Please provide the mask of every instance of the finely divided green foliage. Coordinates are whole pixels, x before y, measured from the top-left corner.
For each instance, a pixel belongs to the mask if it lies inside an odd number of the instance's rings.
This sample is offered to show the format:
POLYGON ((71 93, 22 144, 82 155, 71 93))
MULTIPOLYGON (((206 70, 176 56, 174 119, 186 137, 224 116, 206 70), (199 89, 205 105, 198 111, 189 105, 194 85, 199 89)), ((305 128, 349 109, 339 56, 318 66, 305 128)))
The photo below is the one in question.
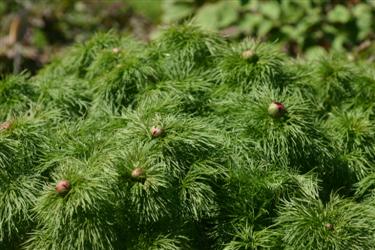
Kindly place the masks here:
POLYGON ((102 78, 97 79, 95 83, 96 84, 95 89, 98 94, 99 98, 110 104, 114 110, 134 104, 134 100, 137 93, 144 89, 148 85, 152 84, 156 78, 156 73, 154 68, 148 65, 146 61, 134 56, 129 56, 129 58, 123 58, 123 63, 116 65, 109 74, 104 74, 102 78))
POLYGON ((167 206, 172 206, 172 204, 166 195, 171 187, 171 182, 167 180, 170 176, 167 172, 166 162, 162 160, 162 156, 159 152, 154 150, 147 144, 141 143, 137 145, 129 145, 130 147, 122 150, 116 155, 118 159, 116 160, 118 172, 120 174, 119 179, 120 186, 118 192, 120 198, 119 202, 123 208, 127 213, 121 216, 127 216, 132 215, 134 223, 141 224, 159 221, 162 217, 169 215, 170 211, 167 206), (144 173, 145 179, 138 180, 131 176, 132 171, 137 168, 141 168, 144 173))
POLYGON ((185 25, 181 26, 171 26, 167 31, 163 32, 159 40, 155 45, 155 49, 151 50, 152 54, 155 54, 161 58, 165 65, 160 66, 165 70, 169 70, 172 67, 188 68, 190 66, 196 69, 203 66, 204 67, 210 66, 213 60, 215 54, 219 52, 218 49, 224 42, 217 36, 208 32, 202 32, 189 25, 185 25))
POLYGON ((29 109, 36 97, 35 89, 27 82, 28 75, 24 73, 19 75, 7 76, 0 80, 0 111, 1 109, 0 118, 3 120, 8 118, 13 115, 17 115, 29 109))
POLYGON ((374 245, 374 229, 373 225, 374 215, 373 207, 368 204, 358 204, 350 200, 341 198, 336 195, 332 195, 328 203, 325 204, 319 199, 317 191, 312 195, 300 198, 295 198, 289 201, 285 201, 285 205, 281 208, 279 216, 276 220, 280 231, 281 236, 286 248, 297 249, 303 246, 309 249, 371 249, 374 245))
POLYGON ((354 90, 357 82, 357 78, 356 69, 353 64, 348 62, 344 59, 342 55, 333 55, 332 58, 325 58, 319 61, 319 63, 311 70, 315 70, 315 77, 313 80, 313 85, 317 92, 318 102, 324 105, 324 109, 328 110, 332 107, 336 107, 344 102, 346 102, 354 97, 356 93, 354 90))
POLYGON ((271 84, 280 87, 282 86, 283 74, 283 68, 282 66, 284 58, 276 48, 269 44, 264 44, 249 40, 247 40, 238 45, 236 45, 229 49, 225 47, 217 61, 218 69, 218 73, 220 76, 220 82, 232 85, 235 89, 237 87, 245 92, 249 92, 255 86, 261 84, 271 84))
POLYGON ((75 116, 84 116, 86 113, 91 101, 93 98, 87 81, 83 79, 78 79, 74 77, 68 76, 63 77, 65 78, 53 77, 49 78, 47 77, 37 80, 38 88, 40 94, 38 104, 42 106, 46 109, 59 110, 60 113, 68 118, 75 116))
POLYGON ((332 137, 335 137, 336 147, 341 153, 340 154, 341 159, 348 162, 347 164, 358 180, 363 178, 373 171, 371 165, 374 158, 374 150, 373 146, 375 137, 374 136, 374 126, 370 118, 371 111, 363 108, 352 108, 347 106, 342 108, 341 110, 334 110, 330 115, 326 122, 326 126, 332 137))
POLYGON ((233 239, 222 249, 227 250, 253 249, 271 249, 274 244, 272 235, 272 231, 266 228, 259 231, 255 231, 253 227, 249 222, 244 224, 240 224, 235 226, 235 231, 233 234, 233 239))
POLYGON ((1 186, 0 215, 0 223, 1 227, 0 234, 0 240, 12 238, 17 239, 18 237, 22 238, 22 235, 28 230, 30 230, 30 224, 32 220, 30 215, 30 211, 35 205, 37 197, 41 186, 41 182, 37 176, 30 175, 28 176, 13 177, 11 181, 7 180, 4 180, 4 176, 1 176, 2 183, 7 183, 7 186, 1 186))
POLYGON ((171 249, 371 249, 375 242, 374 197, 374 112, 373 107, 374 71, 365 65, 348 62, 345 58, 333 56, 316 61, 291 61, 271 45, 248 40, 238 44, 230 44, 218 36, 185 23, 165 29, 157 39, 148 44, 141 44, 128 37, 119 37, 111 33, 96 35, 88 42, 75 46, 32 78, 25 74, 2 78, 0 85, 0 249, 171 249), (280 116, 271 116, 267 109, 273 101, 282 103, 286 111, 280 116), (58 193, 54 186, 63 179, 70 183, 67 193, 58 193))
POLYGON ((6 242, 4 247, 16 247, 21 241, 25 240, 25 234, 32 229, 32 215, 30 212, 34 207, 42 185, 42 178, 39 173, 31 167, 37 165, 47 147, 49 141, 45 127, 46 123, 41 119, 42 115, 38 116, 28 112, 28 114, 14 118, 7 123, 7 126, 0 131, 0 143, 1 147, 0 162, 0 196, 1 200, 0 211, 0 240, 6 242))

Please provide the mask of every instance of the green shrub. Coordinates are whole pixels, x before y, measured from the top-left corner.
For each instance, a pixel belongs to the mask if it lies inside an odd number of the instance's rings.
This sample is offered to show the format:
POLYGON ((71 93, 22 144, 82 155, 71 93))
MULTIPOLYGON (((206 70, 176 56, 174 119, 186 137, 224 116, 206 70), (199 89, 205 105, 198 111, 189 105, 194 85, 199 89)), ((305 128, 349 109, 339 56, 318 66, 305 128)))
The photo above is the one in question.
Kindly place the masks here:
POLYGON ((98 34, 86 43, 77 45, 32 77, 26 74, 5 77, 0 83, 0 249, 221 249, 230 250, 253 249, 370 249, 375 245, 374 179, 374 147, 375 143, 373 98, 374 70, 361 63, 356 64, 336 55, 309 61, 291 60, 272 45, 249 40, 239 43, 230 43, 214 34, 186 24, 165 29, 158 39, 149 44, 139 43, 128 37, 117 37, 114 33, 98 34))

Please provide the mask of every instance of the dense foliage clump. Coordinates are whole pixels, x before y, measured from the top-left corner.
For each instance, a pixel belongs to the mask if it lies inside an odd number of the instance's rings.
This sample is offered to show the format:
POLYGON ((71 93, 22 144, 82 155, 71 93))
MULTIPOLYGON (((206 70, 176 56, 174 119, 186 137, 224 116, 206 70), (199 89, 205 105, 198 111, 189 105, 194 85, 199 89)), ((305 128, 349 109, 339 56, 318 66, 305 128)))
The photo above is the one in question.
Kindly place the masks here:
POLYGON ((189 20, 206 29, 219 32, 223 36, 236 41, 250 36, 261 40, 274 42, 292 56, 316 57, 330 51, 348 52, 355 59, 364 59, 373 64, 375 59, 372 55, 375 50, 375 0, 369 0, 184 0, 61 0, 57 1, 39 0, 1 0, 0 6, 0 72, 20 72, 24 69, 28 69, 33 74, 45 64, 49 62, 56 53, 63 53, 62 49, 74 42, 86 41, 91 36, 93 32, 113 30, 119 32, 129 32, 136 37, 146 41, 157 36, 159 32, 158 25, 167 25, 184 22, 189 20))
POLYGON ((6 77, 0 81, 0 249, 221 249, 371 249, 375 244, 375 200, 374 109, 375 71, 365 65, 352 63, 336 54, 313 62, 291 60, 270 45, 247 40, 240 43, 229 43, 216 35, 188 25, 167 28, 157 40, 149 44, 141 44, 127 37, 118 37, 113 34, 98 34, 86 43, 73 47, 66 55, 53 62, 32 78, 25 74, 6 77))

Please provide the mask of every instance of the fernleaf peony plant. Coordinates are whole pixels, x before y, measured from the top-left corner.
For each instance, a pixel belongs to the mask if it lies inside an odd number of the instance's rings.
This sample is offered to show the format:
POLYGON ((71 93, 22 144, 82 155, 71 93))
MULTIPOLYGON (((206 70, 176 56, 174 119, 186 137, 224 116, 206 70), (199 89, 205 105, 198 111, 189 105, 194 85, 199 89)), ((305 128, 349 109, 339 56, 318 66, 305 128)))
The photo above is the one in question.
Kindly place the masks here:
POLYGON ((314 61, 291 60, 269 44, 246 40, 240 43, 229 43, 216 35, 187 24, 165 29, 158 39, 148 44, 142 44, 128 37, 119 37, 112 33, 96 35, 86 43, 76 46, 32 77, 25 74, 3 77, 0 85, 0 249, 52 250, 119 249, 223 249, 228 250, 257 249, 371 249, 375 244, 375 167, 374 104, 375 71, 360 63, 354 64, 339 56, 333 56, 314 61))

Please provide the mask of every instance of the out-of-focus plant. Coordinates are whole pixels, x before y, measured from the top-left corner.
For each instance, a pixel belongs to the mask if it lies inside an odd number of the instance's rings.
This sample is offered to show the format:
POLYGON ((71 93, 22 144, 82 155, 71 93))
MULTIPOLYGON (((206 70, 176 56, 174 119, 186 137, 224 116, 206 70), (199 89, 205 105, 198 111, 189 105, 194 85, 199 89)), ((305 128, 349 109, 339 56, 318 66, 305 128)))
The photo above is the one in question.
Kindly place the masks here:
POLYGON ((364 50, 375 49, 371 42, 375 37, 374 33, 375 23, 375 0, 349 0, 345 1, 335 0, 232 0, 224 1, 214 0, 165 0, 163 6, 164 13, 163 22, 177 22, 192 18, 194 22, 208 29, 219 31, 231 38, 242 38, 248 36, 270 41, 277 41, 292 55, 297 55, 304 52, 308 55, 315 54, 331 49, 342 51, 354 49, 354 56, 361 55, 364 50))
POLYGON ((114 30, 124 32, 131 32, 137 37, 143 40, 148 40, 148 35, 153 27, 152 23, 156 23, 160 12, 159 3, 150 4, 151 8, 145 11, 144 4, 134 0, 60 0, 56 1, 40 0, 1 0, 0 6, 0 74, 11 72, 18 72, 25 68, 34 71, 39 68, 43 64, 50 61, 51 57, 63 47, 72 43, 85 41, 95 33, 101 31, 114 30))
POLYGON ((239 40, 246 37, 251 37, 265 41, 276 41, 285 51, 294 56, 303 55, 310 57, 319 56, 330 50, 350 51, 353 58, 365 59, 371 62, 375 62, 375 56, 370 52, 375 52, 375 0, 370 0, 53 0, 1 0, 0 7, 0 75, 10 72, 19 72, 26 68, 33 72, 45 63, 63 47, 71 43, 84 41, 98 31, 112 30, 130 32, 140 39, 148 40, 155 30, 155 26, 160 23, 167 24, 184 22, 190 20, 206 29, 217 31, 228 38, 239 40))

